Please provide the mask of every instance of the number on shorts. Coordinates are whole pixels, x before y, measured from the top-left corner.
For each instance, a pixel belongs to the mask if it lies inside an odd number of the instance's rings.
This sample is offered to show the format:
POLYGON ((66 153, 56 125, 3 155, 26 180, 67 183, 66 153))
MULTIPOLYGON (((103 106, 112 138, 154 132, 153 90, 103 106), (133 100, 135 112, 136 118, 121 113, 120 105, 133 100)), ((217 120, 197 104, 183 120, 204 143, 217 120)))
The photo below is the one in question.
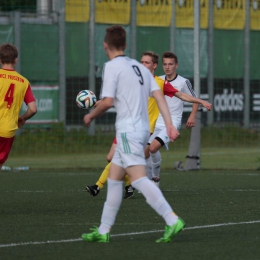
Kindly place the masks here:
POLYGON ((134 70, 138 77, 140 77, 140 80, 139 81, 142 86, 144 82, 143 81, 143 77, 140 70, 138 66, 134 65, 132 66, 134 70))
POLYGON ((7 108, 10 108, 13 102, 14 90, 15 86, 16 85, 12 83, 9 87, 5 95, 4 101, 8 102, 7 103, 7 108))

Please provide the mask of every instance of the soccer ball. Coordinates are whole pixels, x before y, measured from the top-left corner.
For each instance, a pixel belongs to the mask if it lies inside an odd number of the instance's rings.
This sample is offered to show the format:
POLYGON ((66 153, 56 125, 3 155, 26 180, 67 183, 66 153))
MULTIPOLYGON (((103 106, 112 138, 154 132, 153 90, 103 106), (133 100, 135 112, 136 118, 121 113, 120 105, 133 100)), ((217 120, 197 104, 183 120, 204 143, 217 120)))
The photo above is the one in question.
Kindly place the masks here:
POLYGON ((83 90, 79 92, 76 97, 76 104, 82 109, 89 109, 93 107, 95 105, 96 101, 96 97, 94 93, 92 91, 88 90, 83 90))

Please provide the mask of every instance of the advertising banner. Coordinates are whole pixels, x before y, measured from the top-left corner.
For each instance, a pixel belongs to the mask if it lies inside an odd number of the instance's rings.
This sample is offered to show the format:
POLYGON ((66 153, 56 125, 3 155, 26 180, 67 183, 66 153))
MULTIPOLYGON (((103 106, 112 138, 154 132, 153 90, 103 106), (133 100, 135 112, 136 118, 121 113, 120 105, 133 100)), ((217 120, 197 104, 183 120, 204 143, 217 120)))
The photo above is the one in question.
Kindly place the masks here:
POLYGON ((214 11, 214 28, 219 29, 232 29, 241 30, 244 28, 245 22, 245 1, 247 0, 215 0, 214 11))
POLYGON ((140 4, 140 1, 137 2, 137 25, 140 26, 152 26, 165 27, 169 27, 171 23, 172 11, 172 2, 168 0, 153 0, 151 1, 144 1, 143 5, 140 4))
POLYGON ((95 17, 95 22, 97 23, 110 24, 118 24, 125 25, 130 23, 130 1, 132 0, 113 0, 115 1, 108 0, 104 0, 100 1, 96 0, 95 5, 96 10, 95 17))
POLYGON ((257 0, 251 0, 250 8, 250 12, 251 22, 250 21, 251 30, 260 30, 260 2, 257 0))
MULTIPOLYGON (((194 28, 194 0, 177 0, 175 9, 176 11, 176 20, 175 20, 177 29, 178 28, 194 28)), ((208 27, 208 0, 200 0, 200 27, 204 29, 208 27)))
MULTIPOLYGON (((33 86, 31 87, 35 97, 38 111, 36 115, 27 121, 27 123, 40 124, 46 124, 51 123, 58 122, 58 109, 59 101, 58 103, 59 87, 57 86, 33 86)), ((25 113, 27 109, 27 106, 24 102, 20 112, 20 114, 21 114, 25 113)))
POLYGON ((66 18, 65 18, 67 22, 88 22, 89 20, 89 0, 66 0, 66 8, 65 6, 66 12, 66 18))

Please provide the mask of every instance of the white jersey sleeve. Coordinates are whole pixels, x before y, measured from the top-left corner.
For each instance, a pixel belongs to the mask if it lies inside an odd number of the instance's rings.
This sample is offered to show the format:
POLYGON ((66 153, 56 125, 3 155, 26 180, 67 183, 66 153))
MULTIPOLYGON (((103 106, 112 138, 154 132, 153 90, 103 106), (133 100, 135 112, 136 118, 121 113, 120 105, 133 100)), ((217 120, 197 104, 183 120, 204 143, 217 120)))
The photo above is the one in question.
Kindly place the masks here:
POLYGON ((187 79, 183 78, 183 85, 180 91, 193 96, 196 97, 197 97, 196 94, 193 89, 191 82, 187 79))

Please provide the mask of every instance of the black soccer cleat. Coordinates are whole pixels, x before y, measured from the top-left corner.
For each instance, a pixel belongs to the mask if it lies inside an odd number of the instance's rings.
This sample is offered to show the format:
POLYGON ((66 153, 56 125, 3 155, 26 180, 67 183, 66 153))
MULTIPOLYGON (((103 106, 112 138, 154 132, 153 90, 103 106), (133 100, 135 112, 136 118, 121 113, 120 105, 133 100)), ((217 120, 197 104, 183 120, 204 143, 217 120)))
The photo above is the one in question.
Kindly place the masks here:
POLYGON ((160 181, 160 177, 153 177, 152 180, 152 181, 159 189, 160 181))
POLYGON ((132 197, 134 194, 134 190, 135 190, 130 184, 129 186, 125 186, 125 194, 124 199, 128 199, 132 197))
POLYGON ((95 185, 91 186, 86 186, 86 190, 93 196, 97 196, 99 194, 100 190, 99 186, 95 185))

